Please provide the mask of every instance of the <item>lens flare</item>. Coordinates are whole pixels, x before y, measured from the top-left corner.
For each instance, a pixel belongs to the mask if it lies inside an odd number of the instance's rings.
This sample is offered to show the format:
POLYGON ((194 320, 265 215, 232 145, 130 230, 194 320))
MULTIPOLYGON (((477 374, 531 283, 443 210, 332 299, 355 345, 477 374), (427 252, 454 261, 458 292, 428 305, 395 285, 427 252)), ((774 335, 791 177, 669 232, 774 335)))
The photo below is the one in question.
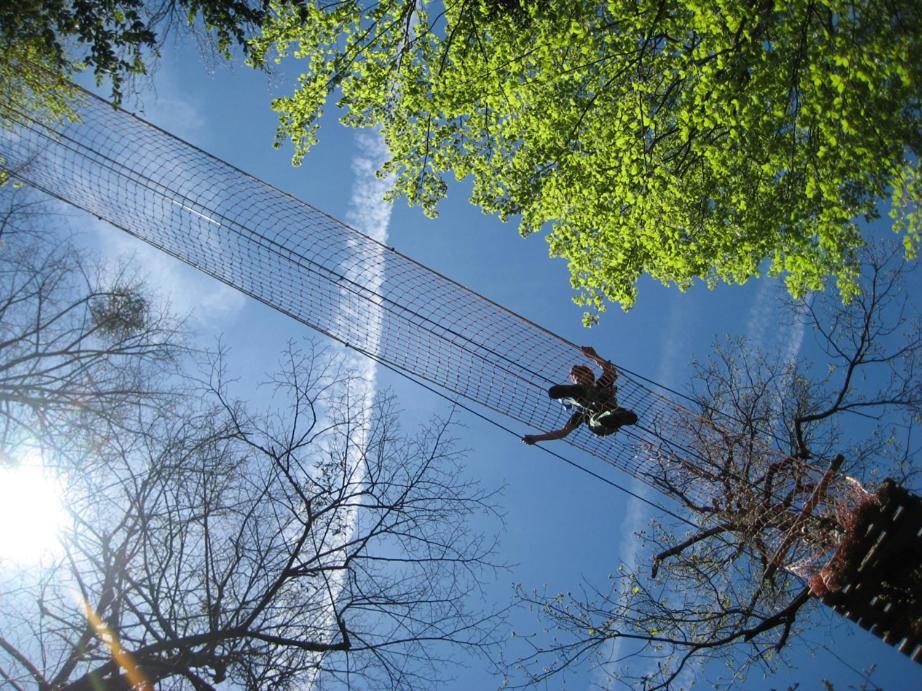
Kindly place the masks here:
POLYGON ((121 645, 117 637, 89 604, 84 601, 82 605, 85 616, 101 641, 109 647, 114 661, 123 671, 132 689, 136 691, 153 691, 153 687, 143 674, 138 668, 132 656, 121 645))

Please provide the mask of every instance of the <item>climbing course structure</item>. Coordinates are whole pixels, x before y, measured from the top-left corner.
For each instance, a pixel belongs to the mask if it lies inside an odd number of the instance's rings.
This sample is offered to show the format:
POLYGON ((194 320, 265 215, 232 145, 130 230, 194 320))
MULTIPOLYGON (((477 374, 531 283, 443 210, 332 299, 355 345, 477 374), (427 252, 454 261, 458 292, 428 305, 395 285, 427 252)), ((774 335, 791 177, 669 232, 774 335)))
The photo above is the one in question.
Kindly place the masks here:
MULTIPOLYGON (((350 347, 455 399, 461 399, 536 431, 558 429, 568 415, 547 393, 548 386, 565 381, 572 364, 591 364, 577 346, 304 203, 85 91, 80 97, 77 122, 51 122, 7 104, 1 106, 0 165, 14 177, 94 215, 350 347)), ((732 421, 695 413, 623 370, 618 383, 620 404, 636 412, 641 422, 605 438, 580 428, 564 441, 660 491, 710 523, 699 527, 708 534, 739 533, 755 536, 767 581, 778 568, 794 571, 815 585, 841 546, 834 527, 866 502, 847 477, 796 458, 786 458, 765 440, 746 439, 732 432, 732 421)), ((901 628, 896 642, 918 658, 922 653, 917 633, 901 628)), ((812 591, 838 608, 845 600, 831 592, 849 588, 843 583, 812 591)))

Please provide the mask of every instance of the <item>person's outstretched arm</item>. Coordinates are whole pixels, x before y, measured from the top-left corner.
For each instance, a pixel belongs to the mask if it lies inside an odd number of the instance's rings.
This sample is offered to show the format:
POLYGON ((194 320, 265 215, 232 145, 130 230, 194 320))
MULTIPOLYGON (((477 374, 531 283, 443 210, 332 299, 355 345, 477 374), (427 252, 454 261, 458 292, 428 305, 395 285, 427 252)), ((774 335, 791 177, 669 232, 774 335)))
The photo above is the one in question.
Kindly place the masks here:
POLYGON ((580 425, 582 418, 582 413, 574 413, 563 428, 550 432, 537 435, 526 435, 522 437, 523 444, 532 445, 538 442, 561 439, 567 436, 580 425))
POLYGON ((583 346, 580 351, 595 362, 599 366, 602 371, 602 377, 613 383, 618 378, 618 373, 615 367, 610 361, 606 360, 599 356, 592 346, 583 346))

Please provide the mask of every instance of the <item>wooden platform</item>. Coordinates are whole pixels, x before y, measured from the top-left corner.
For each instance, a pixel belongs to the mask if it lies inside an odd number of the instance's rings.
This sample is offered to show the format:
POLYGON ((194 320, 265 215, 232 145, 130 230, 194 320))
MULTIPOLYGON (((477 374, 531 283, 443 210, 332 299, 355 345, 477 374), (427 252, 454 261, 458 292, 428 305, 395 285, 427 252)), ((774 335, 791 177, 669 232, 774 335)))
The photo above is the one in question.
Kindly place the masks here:
POLYGON ((871 632, 918 662, 922 662, 922 500, 889 480, 883 483, 877 494, 881 504, 863 510, 849 553, 854 556, 834 574, 840 587, 821 598, 824 603, 871 632))

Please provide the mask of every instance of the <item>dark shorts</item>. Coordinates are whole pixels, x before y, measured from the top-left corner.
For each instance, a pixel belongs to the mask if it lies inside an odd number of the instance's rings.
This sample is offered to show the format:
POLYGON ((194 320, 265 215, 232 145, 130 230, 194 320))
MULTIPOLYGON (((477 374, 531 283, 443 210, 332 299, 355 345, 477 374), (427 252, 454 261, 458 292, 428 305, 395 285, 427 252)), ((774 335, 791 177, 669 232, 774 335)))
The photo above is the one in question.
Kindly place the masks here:
POLYGON ((588 400, 592 395, 591 387, 587 387, 583 385, 574 384, 566 385, 552 385, 548 391, 549 398, 556 400, 565 399, 572 399, 576 401, 588 400))
POLYGON ((610 404, 617 405, 614 389, 600 389, 595 386, 590 386, 575 384, 560 384, 549 387, 548 394, 551 399, 558 400, 570 400, 579 408, 592 411, 599 410, 610 404))

